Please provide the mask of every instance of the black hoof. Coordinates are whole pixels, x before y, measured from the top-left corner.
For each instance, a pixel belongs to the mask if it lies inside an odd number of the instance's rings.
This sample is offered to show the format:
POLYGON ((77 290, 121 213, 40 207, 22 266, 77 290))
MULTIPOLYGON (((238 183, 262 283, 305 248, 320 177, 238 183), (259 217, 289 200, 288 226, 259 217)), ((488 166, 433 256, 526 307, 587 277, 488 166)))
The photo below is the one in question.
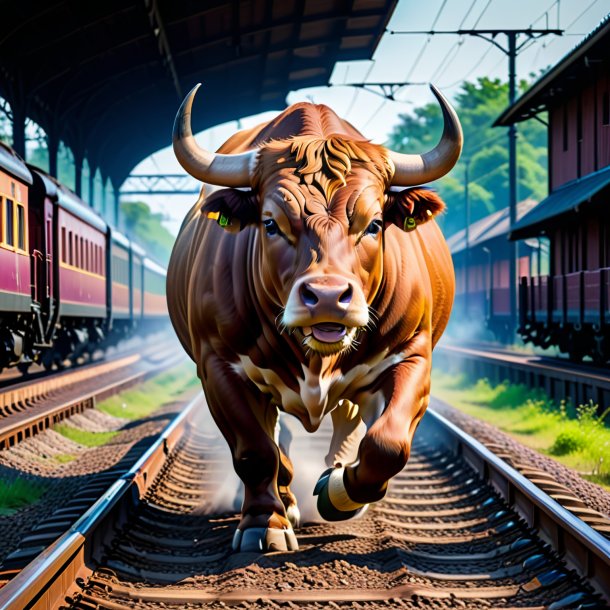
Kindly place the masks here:
POLYGON ((294 551, 298 550, 298 543, 295 535, 293 529, 261 528, 250 528, 242 531, 238 529, 235 532, 232 544, 233 550, 237 552, 248 552, 261 553, 283 551, 294 551))
POLYGON ((329 483, 330 477, 335 469, 331 468, 323 473, 316 484, 313 495, 317 496, 317 508, 322 518, 328 521, 341 521, 351 519, 361 515, 366 511, 368 504, 352 510, 340 510, 334 506, 329 496, 329 483))

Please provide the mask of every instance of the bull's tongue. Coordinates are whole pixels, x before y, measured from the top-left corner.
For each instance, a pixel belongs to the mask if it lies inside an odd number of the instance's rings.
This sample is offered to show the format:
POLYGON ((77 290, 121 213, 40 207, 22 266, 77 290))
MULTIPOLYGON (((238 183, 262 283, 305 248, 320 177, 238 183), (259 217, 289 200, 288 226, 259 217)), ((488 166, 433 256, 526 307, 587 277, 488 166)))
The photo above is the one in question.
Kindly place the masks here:
POLYGON ((333 323, 322 323, 312 326, 312 333, 315 339, 322 342, 331 343, 335 343, 342 340, 346 333, 346 327, 342 325, 333 323))

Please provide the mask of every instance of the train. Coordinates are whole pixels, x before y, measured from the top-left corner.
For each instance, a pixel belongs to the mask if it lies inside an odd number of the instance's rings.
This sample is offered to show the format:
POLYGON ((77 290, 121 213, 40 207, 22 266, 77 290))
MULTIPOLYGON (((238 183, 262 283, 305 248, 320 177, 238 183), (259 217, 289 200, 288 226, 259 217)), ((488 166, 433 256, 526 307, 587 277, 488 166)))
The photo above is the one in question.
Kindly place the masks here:
POLYGON ((75 194, 43 170, 27 164, 6 144, 0 142, 0 368, 15 367, 25 373, 32 363, 39 363, 47 369, 60 368, 116 343, 139 330, 156 328, 168 321, 165 293, 166 269, 147 256, 145 251, 105 221, 75 194))
POLYGON ((574 362, 589 358, 601 365, 610 364, 610 213, 607 206, 610 196, 610 16, 541 77, 496 119, 493 126, 504 127, 535 119, 547 125, 548 147, 548 196, 519 215, 515 224, 509 229, 507 221, 494 238, 488 230, 486 239, 476 238, 477 231, 493 222, 493 215, 469 227, 470 247, 460 250, 454 242, 453 255, 458 276, 457 321, 485 320, 486 331, 502 342, 510 339, 516 330, 525 342, 567 354, 574 362), (509 272, 509 240, 515 241, 517 250, 517 277, 511 280, 509 272), (515 309, 506 297, 511 281, 515 282, 515 309), (509 327, 502 325, 497 307, 503 307, 510 321, 509 327), (478 310, 473 304, 483 300, 483 309, 478 310))
MULTIPOLYGON (((448 237, 447 242, 453 259, 456 278, 456 291, 452 316, 448 330, 449 334, 459 339, 480 340, 489 339, 504 343, 510 343, 514 335, 513 324, 518 314, 512 312, 510 289, 510 279, 509 208, 503 208, 471 224, 467 229, 463 229, 448 237)), ((530 276, 548 259, 544 244, 534 241, 529 241, 519 245, 517 266, 519 276, 530 276)), ((531 199, 526 199, 517 205, 517 217, 521 218, 538 203, 531 199)))

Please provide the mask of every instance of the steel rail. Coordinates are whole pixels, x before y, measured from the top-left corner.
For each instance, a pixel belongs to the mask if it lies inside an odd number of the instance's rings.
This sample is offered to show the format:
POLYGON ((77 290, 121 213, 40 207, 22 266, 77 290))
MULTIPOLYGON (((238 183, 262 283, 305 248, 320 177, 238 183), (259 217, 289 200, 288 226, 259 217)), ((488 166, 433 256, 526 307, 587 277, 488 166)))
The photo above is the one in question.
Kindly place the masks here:
POLYGON ((462 360, 471 365, 475 373, 492 378, 499 382, 505 379, 517 383, 524 383, 531 387, 542 387, 550 398, 557 400, 571 399, 574 404, 585 404, 590 400, 599 405, 610 403, 610 372, 600 367, 589 366, 533 354, 508 353, 504 351, 494 351, 490 349, 474 348, 444 344, 435 347, 436 362, 450 357, 452 361, 462 360))
MULTIPOLYGON (((125 375, 113 381, 109 381, 94 390, 78 391, 78 384, 103 374, 114 372, 124 372, 125 367, 138 364, 142 360, 137 356, 131 356, 100 365, 99 369, 87 370, 85 376, 69 377, 67 384, 55 383, 52 387, 52 392, 66 391, 66 398, 53 406, 24 406, 21 410, 0 419, 0 450, 11 447, 25 439, 45 430, 73 415, 95 407, 97 402, 146 380, 179 361, 181 357, 174 357, 171 361, 152 365, 148 368, 125 375)), ((48 394, 43 394, 35 399, 41 400, 48 394)), ((27 404, 28 398, 22 399, 23 406, 27 404)))
MULTIPOLYGON (((168 426, 156 441, 131 469, 118 480, 72 527, 69 531, 26 567, 0 591, 0 610, 51 609, 74 589, 73 581, 89 564, 95 563, 103 549, 103 543, 123 525, 127 517, 151 486, 179 441, 192 414, 202 399, 201 393, 168 426)), ((419 434, 427 435, 432 442, 437 441, 463 459, 536 531, 536 535, 553 547, 566 563, 588 581, 606 600, 610 600, 610 542, 559 504, 482 444, 430 408, 422 422, 419 434)))
POLYGON ((44 551, 0 590, 0 610, 48 610, 61 601, 70 589, 81 568, 85 567, 95 550, 94 546, 113 532, 124 522, 130 510, 143 496, 151 485, 182 436, 186 425, 196 406, 202 403, 203 394, 199 393, 168 425, 140 459, 107 490, 100 499, 83 514, 68 531, 44 551))
POLYGON ((581 520, 490 450, 433 409, 429 408, 421 424, 430 423, 448 439, 455 454, 461 456, 489 484, 493 487, 516 512, 520 514, 529 526, 537 530, 537 535, 546 542, 574 569, 591 584, 606 600, 610 602, 610 541, 581 520))

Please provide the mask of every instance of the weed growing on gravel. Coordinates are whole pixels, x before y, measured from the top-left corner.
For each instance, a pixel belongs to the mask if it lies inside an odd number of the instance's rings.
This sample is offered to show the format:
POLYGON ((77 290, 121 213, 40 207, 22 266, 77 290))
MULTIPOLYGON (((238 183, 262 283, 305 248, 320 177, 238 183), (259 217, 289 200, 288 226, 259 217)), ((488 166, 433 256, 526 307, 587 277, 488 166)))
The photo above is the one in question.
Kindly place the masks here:
POLYGON ((35 503, 45 492, 47 488, 47 484, 32 481, 20 478, 10 481, 0 480, 0 516, 6 516, 15 512, 20 508, 35 503))
POLYGON ((148 416, 157 409, 174 401, 186 392, 199 387, 199 382, 194 373, 192 363, 187 363, 178 366, 159 376, 138 386, 134 389, 109 398, 98 405, 98 409, 112 416, 132 420, 140 419, 148 416))
POLYGON ((67 453, 59 453, 61 454, 54 455, 53 458, 56 461, 61 464, 69 463, 75 460, 77 456, 67 453))
POLYGON ((462 377, 457 378, 435 370, 433 376, 433 395, 474 417, 487 421, 516 438, 525 445, 551 456, 566 465, 578 471, 583 477, 610 488, 610 429, 603 423, 610 410, 598 416, 598 406, 592 402, 574 408, 563 400, 558 406, 540 390, 532 390, 523 385, 506 382, 493 385, 486 379, 479 379, 476 383, 464 384, 462 377))
POLYGON ((95 447, 107 444, 111 440, 119 433, 117 431, 95 432, 86 431, 66 424, 59 424, 54 427, 55 431, 68 439, 86 447, 95 447))

